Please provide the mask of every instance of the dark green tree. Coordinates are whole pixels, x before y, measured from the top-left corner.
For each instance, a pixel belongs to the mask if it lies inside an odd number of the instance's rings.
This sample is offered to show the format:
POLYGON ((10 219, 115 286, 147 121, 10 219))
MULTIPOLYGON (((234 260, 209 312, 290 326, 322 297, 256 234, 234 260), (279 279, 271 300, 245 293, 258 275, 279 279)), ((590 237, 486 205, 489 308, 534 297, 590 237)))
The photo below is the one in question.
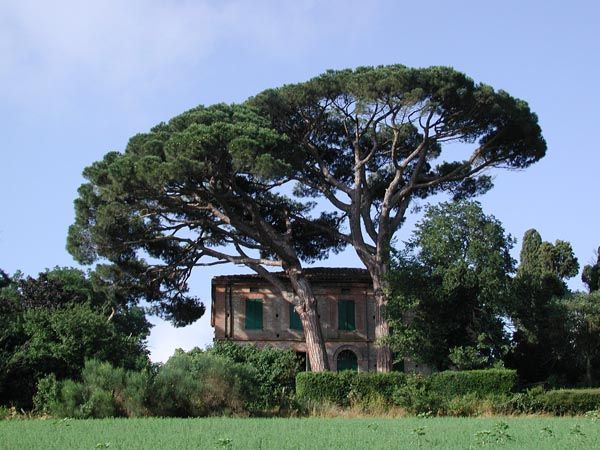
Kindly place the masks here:
POLYGON ((594 292, 600 289, 600 246, 597 251, 597 259, 595 264, 585 265, 583 269, 582 276, 582 281, 587 285, 589 292, 594 292))
POLYGON ((437 369, 458 368, 477 368, 491 365, 501 359, 508 345, 503 318, 508 310, 511 275, 515 263, 510 254, 514 241, 504 230, 500 222, 491 215, 486 215, 478 202, 461 201, 428 207, 422 220, 417 226, 403 253, 399 254, 391 274, 392 292, 390 297, 389 320, 393 330, 388 341, 396 354, 408 356, 437 369))
POLYGON ((5 287, 9 285, 10 283, 10 278, 1 268, 0 271, 0 289, 5 287))
POLYGON ((523 236, 523 241, 520 256, 519 273, 528 273, 541 275, 541 269, 539 261, 540 246, 542 245, 542 238, 538 231, 534 229, 528 229, 523 236))
POLYGON ((0 404, 13 403, 23 407, 30 407, 36 384, 39 379, 51 373, 59 379, 79 377, 86 358, 95 358, 127 369, 138 369, 148 364, 145 340, 149 333, 150 325, 145 318, 144 311, 137 307, 113 303, 102 294, 94 291, 90 278, 77 269, 57 268, 39 274, 38 278, 14 276, 10 284, 0 290, 0 321, 3 326, 0 338, 0 404))
POLYGON ((518 370, 522 379, 531 382, 543 381, 552 376, 561 383, 573 383, 578 375, 572 356, 572 347, 568 339, 569 331, 567 312, 563 300, 569 293, 565 280, 577 274, 579 266, 569 242, 557 240, 554 244, 544 242, 536 230, 532 229, 525 232, 520 256, 521 260, 513 285, 513 303, 511 317, 515 331, 513 335, 513 347, 507 358, 507 363, 518 370))
MULTIPOLYGON (((486 191, 492 186, 489 168, 526 168, 544 156, 547 147, 536 118, 525 102, 483 84, 478 84, 463 74, 447 67, 416 69, 394 66, 362 67, 355 70, 330 71, 307 82, 266 91, 248 101, 271 119, 272 125, 289 139, 291 177, 298 181, 297 195, 305 197, 323 197, 334 207, 345 227, 324 227, 322 231, 352 245, 372 277, 377 307, 375 336, 381 342, 388 336, 389 326, 385 319, 392 238, 403 223, 412 201, 446 191, 456 198, 466 198, 486 191)), ((391 369, 391 352, 384 346, 378 346, 377 370, 386 371, 391 369)))
POLYGON ((574 357, 575 362, 583 375, 583 380, 588 387, 596 385, 596 381, 600 373, 600 293, 597 291, 589 293, 578 293, 565 299, 563 304, 566 310, 568 336, 568 340, 572 345, 570 356, 574 357))
POLYGON ((560 240, 556 240, 554 244, 543 241, 538 231, 533 228, 525 232, 523 239, 523 244, 520 256, 519 274, 526 274, 539 277, 551 275, 561 280, 567 279, 577 275, 579 268, 579 264, 574 254, 570 243, 560 240))
POLYGON ((79 262, 88 264, 102 258, 111 263, 102 267, 106 280, 119 289, 136 292, 139 298, 155 306, 153 311, 171 319, 177 326, 191 323, 203 314, 204 306, 188 293, 188 280, 194 270, 200 267, 228 263, 245 265, 269 281, 280 296, 294 305, 302 321, 312 370, 326 370, 328 363, 316 308, 316 300, 301 264, 324 258, 329 252, 341 249, 346 243, 320 230, 337 227, 339 219, 327 213, 311 216, 314 203, 293 201, 285 195, 290 162, 295 156, 286 137, 270 128, 269 122, 247 106, 215 105, 195 108, 130 139, 124 153, 112 152, 83 171, 87 182, 80 187, 76 206, 76 220, 69 230, 68 249, 79 262), (283 268, 291 287, 280 277, 267 269, 283 268))

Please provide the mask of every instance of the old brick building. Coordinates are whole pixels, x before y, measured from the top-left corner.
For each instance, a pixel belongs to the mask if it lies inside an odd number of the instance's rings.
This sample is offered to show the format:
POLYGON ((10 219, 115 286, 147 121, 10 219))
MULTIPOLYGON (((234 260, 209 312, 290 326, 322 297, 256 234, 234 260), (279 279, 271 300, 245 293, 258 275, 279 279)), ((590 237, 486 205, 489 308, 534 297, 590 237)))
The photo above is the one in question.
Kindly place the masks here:
MULTIPOLYGON (((314 268, 305 270, 318 301, 318 310, 331 369, 357 369, 361 371, 374 370, 376 365, 374 342, 375 311, 371 280, 368 273, 364 269, 344 268, 314 268)), ((292 349, 301 357, 306 358, 306 347, 299 317, 290 304, 274 294, 269 283, 257 275, 216 276, 212 281, 212 304, 211 323, 215 331, 215 340, 229 340, 263 346, 268 345, 278 348, 292 349)))

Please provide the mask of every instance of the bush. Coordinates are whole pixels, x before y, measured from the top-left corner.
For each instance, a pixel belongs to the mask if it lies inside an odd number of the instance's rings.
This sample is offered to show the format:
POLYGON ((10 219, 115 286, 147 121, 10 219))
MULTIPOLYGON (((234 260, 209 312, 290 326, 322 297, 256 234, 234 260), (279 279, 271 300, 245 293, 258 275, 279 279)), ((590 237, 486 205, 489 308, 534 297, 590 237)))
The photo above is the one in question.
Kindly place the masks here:
POLYGON ((409 376, 403 373, 398 372, 382 373, 373 373, 349 372, 355 374, 350 379, 350 398, 359 401, 376 395, 380 395, 387 399, 391 399, 397 387, 405 384, 409 376))
POLYGON ((497 369, 457 372, 441 372, 428 377, 395 372, 387 373, 364 373, 347 371, 343 372, 299 373, 296 378, 296 391, 298 400, 314 404, 327 402, 340 406, 356 406, 367 405, 372 402, 381 403, 382 399, 389 406, 398 406, 413 414, 435 414, 468 415, 491 409, 491 397, 499 401, 513 390, 516 384, 516 372, 509 370, 497 369))
POLYGON ((296 377, 296 394, 298 399, 302 401, 329 402, 341 406, 345 406, 349 405, 349 401, 350 385, 349 380, 356 372, 345 371, 343 372, 301 372, 296 377))
POLYGON ((302 401, 319 402, 326 401, 341 406, 347 406, 373 400, 374 397, 380 396, 390 401, 398 385, 404 384, 407 378, 405 374, 396 372, 386 373, 371 373, 347 371, 341 372, 303 372, 298 374, 296 378, 296 392, 298 399, 302 401))
POLYGON ((396 386, 392 398, 394 405, 398 406, 413 414, 437 414, 443 409, 444 397, 431 392, 429 388, 429 378, 416 374, 407 376, 404 384, 396 386))
POLYGON ((495 413, 505 414, 524 413, 528 414, 545 413, 556 415, 571 415, 584 414, 590 411, 600 411, 600 389, 565 389, 544 391, 542 387, 537 387, 527 391, 515 394, 504 402, 499 402, 494 408, 495 413))
POLYGON ((50 407, 58 400, 59 394, 59 383, 58 383, 55 375, 52 373, 38 381, 36 393, 33 398, 34 410, 39 413, 47 414, 50 413, 50 407))
POLYGON ((48 412, 54 416, 63 417, 86 418, 100 418, 121 416, 132 417, 142 416, 147 414, 145 403, 148 384, 148 374, 144 371, 140 372, 130 371, 113 367, 110 363, 93 360, 87 360, 83 369, 81 383, 70 380, 59 382, 51 375, 44 378, 38 383, 38 391, 34 399, 37 411, 48 412))
POLYGON ((194 417, 214 415, 241 414, 248 412, 257 401, 257 373, 246 365, 234 363, 225 358, 204 352, 200 350, 193 350, 188 353, 179 351, 166 362, 159 370, 152 384, 153 397, 151 403, 154 414, 161 416, 194 417))
POLYGON ((447 398, 466 395, 467 394, 473 394, 479 397, 484 397, 492 395, 507 395, 514 391, 517 384, 517 376, 516 371, 505 369, 486 369, 484 370, 456 371, 448 371, 436 373, 430 376, 428 380, 428 389, 433 393, 447 398))
POLYGON ((287 350, 281 350, 269 347, 260 349, 253 345, 242 345, 229 341, 217 341, 208 353, 226 358, 232 362, 250 366, 255 371, 257 394, 256 402, 251 407, 255 409, 288 408, 294 397, 295 379, 299 369, 299 363, 294 352, 287 350))
POLYGON ((541 393, 536 399, 537 405, 541 412, 545 412, 560 415, 566 415, 583 414, 589 411, 600 410, 600 389, 562 389, 560 390, 552 390, 541 393))

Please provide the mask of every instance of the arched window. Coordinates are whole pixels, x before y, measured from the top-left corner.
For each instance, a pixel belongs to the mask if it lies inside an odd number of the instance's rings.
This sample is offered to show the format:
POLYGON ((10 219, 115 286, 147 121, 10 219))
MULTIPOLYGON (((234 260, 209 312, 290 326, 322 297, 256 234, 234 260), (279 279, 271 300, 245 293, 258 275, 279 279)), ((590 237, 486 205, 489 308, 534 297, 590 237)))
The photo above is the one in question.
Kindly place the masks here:
POLYGON ((357 357, 355 353, 350 350, 343 350, 338 354, 337 359, 337 371, 350 370, 358 370, 358 366, 357 357))

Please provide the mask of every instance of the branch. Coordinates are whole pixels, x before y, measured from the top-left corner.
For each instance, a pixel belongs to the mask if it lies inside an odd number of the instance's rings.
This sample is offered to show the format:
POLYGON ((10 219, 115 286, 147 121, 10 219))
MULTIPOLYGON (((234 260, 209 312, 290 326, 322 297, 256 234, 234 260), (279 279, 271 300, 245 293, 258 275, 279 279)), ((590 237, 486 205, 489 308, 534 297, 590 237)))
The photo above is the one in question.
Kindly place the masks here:
POLYGON ((304 141, 308 147, 311 154, 317 162, 320 171, 322 175, 326 181, 337 189, 342 191, 349 195, 351 191, 347 186, 335 178, 329 171, 321 157, 320 157, 318 148, 313 144, 308 141, 304 141))

